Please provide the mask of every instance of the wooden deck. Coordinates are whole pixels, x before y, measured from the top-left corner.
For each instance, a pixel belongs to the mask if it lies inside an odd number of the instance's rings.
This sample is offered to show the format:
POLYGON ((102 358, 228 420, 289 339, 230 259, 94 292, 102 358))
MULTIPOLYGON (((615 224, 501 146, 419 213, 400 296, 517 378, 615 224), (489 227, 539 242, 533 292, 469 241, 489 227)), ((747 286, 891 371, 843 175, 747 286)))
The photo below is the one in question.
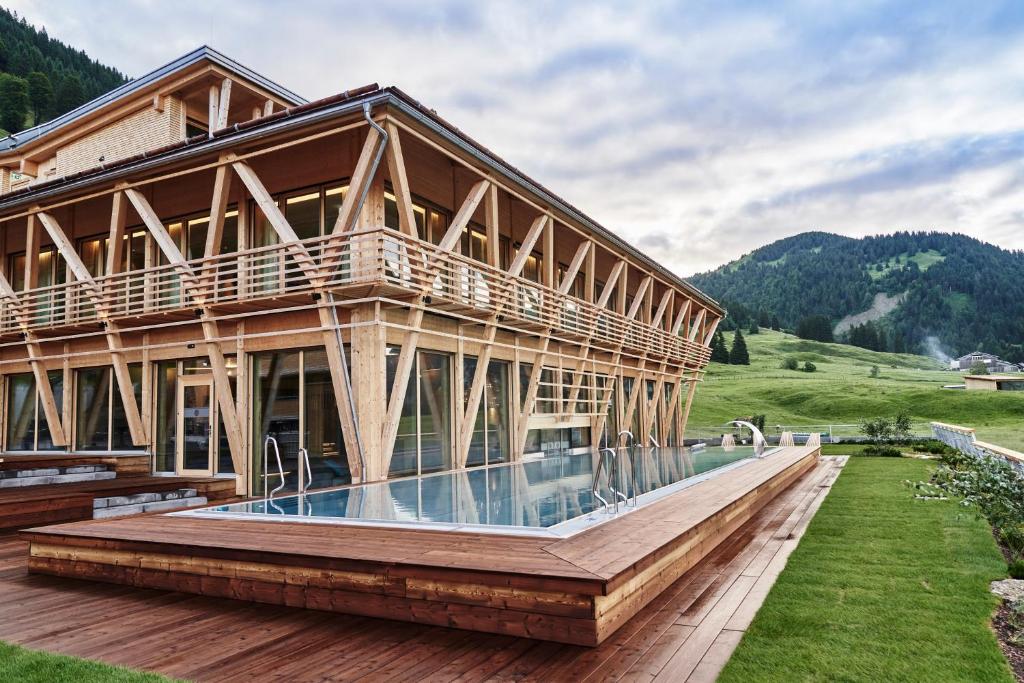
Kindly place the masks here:
POLYGON ((789 448, 684 489, 633 512, 564 539, 456 532, 162 516, 80 523, 30 530, 23 535, 31 542, 29 568, 33 572, 376 617, 592 646, 599 644, 778 495, 816 465, 818 448, 789 448))
POLYGON ((155 477, 149 475, 150 456, 69 455, 59 454, 38 455, 5 455, 0 458, 0 470, 9 470, 86 465, 104 465, 117 473, 114 479, 50 484, 0 489, 0 530, 10 530, 39 525, 92 519, 94 498, 176 490, 182 488, 193 488, 213 502, 235 497, 234 480, 203 477, 155 477))
POLYGON ((96 659, 199 681, 290 680, 440 681, 525 680, 613 681, 618 680, 712 681, 729 657, 846 460, 827 456, 806 476, 765 506, 748 522, 635 615, 599 647, 591 648, 361 617, 27 574, 25 541, 13 536, 0 537, 0 639, 30 647, 96 659))

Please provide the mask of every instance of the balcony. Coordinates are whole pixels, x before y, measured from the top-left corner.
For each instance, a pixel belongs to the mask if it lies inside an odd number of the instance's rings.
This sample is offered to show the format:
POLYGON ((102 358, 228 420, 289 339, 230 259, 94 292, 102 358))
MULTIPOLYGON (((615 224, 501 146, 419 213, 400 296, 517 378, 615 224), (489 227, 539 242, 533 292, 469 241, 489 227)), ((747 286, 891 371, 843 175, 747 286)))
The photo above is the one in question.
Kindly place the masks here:
POLYGON ((66 333, 69 328, 90 328, 108 320, 139 326, 158 321, 194 318, 200 308, 218 312, 269 310, 307 303, 311 295, 330 291, 339 301, 372 295, 399 298, 426 295, 429 309, 527 331, 551 330, 551 335, 571 341, 589 342, 611 352, 641 353, 692 368, 705 366, 710 352, 702 345, 593 304, 457 254, 439 251, 434 245, 389 229, 380 228, 244 250, 209 258, 200 259, 19 292, 17 300, 3 299, 0 315, 0 334, 19 334, 27 329, 43 336, 66 333))

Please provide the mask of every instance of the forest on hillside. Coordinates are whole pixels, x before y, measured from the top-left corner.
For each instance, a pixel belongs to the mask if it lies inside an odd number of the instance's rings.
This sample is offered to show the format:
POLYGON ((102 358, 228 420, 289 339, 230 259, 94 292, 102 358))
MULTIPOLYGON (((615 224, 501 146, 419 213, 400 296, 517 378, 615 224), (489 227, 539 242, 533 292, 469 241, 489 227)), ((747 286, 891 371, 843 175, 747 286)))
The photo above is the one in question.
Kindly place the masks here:
POLYGON ((841 340, 876 350, 936 354, 941 351, 955 356, 981 349, 1017 362, 1024 361, 1024 252, 1003 249, 963 235, 934 232, 905 232, 855 239, 822 232, 808 232, 774 242, 716 270, 688 278, 696 286, 722 302, 729 311, 729 327, 765 326, 775 317, 785 329, 814 328, 818 337, 846 316, 869 310, 877 293, 905 296, 895 310, 879 319, 860 324, 843 333, 841 340))
POLYGON ((83 52, 49 36, 44 28, 37 29, 15 13, 0 7, 0 130, 13 133, 54 118, 112 90, 126 81, 125 75, 92 59, 83 52))

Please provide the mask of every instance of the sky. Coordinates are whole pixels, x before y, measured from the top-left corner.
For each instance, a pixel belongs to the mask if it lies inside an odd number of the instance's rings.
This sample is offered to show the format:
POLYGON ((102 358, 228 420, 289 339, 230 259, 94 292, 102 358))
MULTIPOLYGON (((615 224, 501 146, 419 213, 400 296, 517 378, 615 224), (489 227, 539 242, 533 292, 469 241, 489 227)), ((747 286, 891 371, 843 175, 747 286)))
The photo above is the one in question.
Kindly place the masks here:
POLYGON ((709 270, 779 238, 813 229, 858 236, 904 230, 936 230, 964 233, 1009 249, 1024 246, 1024 2, 947 1, 631 2, 487 2, 479 0, 328 2, 97 0, 3 0, 3 4, 60 39, 135 78, 205 43, 311 100, 371 82, 400 87, 490 149, 680 275, 709 270))

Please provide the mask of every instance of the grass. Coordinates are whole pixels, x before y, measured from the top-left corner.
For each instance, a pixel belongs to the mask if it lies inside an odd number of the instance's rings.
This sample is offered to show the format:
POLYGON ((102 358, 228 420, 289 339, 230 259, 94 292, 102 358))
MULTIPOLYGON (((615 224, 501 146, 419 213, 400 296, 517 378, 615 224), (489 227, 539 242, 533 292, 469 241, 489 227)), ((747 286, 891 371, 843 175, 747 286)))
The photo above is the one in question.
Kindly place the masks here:
MULTIPOLYGON (((865 418, 894 415, 905 408, 915 422, 943 421, 977 428, 979 439, 1024 451, 1024 393, 945 390, 942 385, 962 382, 961 374, 942 369, 942 364, 929 358, 910 354, 879 353, 846 345, 806 341, 784 333, 762 330, 759 334, 745 335, 751 359, 750 367, 711 363, 705 381, 698 387, 687 430, 715 427, 743 415, 766 414, 766 425, 858 424, 865 418), (782 359, 793 357, 802 365, 807 360, 818 366, 815 373, 779 369, 782 359), (871 366, 879 367, 880 377, 870 378, 871 366)), ((726 333, 727 341, 731 342, 731 333, 726 333)))
POLYGON ((0 681, 19 681, 19 683, 53 683, 63 681, 73 681, 77 683, 101 682, 106 683, 153 683, 166 682, 171 680, 155 674, 134 671, 126 668, 113 666, 72 657, 30 650, 17 646, 0 642, 0 681))
POLYGON ((1013 677, 988 623, 999 601, 987 591, 990 580, 1005 578, 1006 566, 986 523, 953 501, 917 501, 901 481, 927 478, 932 464, 914 459, 855 458, 847 464, 723 672, 720 681, 782 680, 819 681, 984 681, 1013 683, 1013 677))
POLYGON ((919 251, 912 255, 905 253, 901 254, 897 257, 893 257, 882 263, 883 267, 882 271, 876 270, 877 264, 871 264, 868 268, 869 276, 874 280, 880 279, 894 269, 903 267, 911 261, 916 263, 921 271, 926 271, 929 267, 945 260, 945 256, 933 249, 925 251, 919 251))

